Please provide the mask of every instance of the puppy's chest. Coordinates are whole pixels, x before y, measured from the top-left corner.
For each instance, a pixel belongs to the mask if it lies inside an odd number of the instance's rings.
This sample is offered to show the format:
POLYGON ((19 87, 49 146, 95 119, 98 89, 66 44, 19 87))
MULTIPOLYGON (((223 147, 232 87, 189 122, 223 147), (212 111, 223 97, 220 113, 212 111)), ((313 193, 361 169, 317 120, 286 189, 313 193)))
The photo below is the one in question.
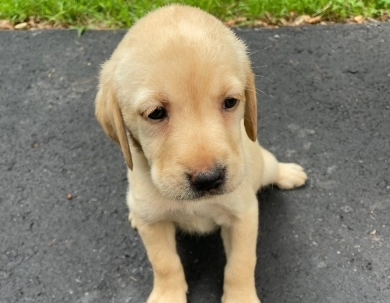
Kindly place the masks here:
POLYGON ((173 221, 177 226, 185 231, 191 232, 202 233, 206 233, 211 232, 222 226, 230 225, 231 221, 231 213, 219 205, 211 204, 207 204, 207 201, 202 203, 197 203, 194 205, 183 205, 182 209, 177 209, 173 212, 167 213, 169 219, 173 221))
POLYGON ((138 195, 129 189, 127 197, 127 203, 132 213, 141 219, 147 222, 152 223, 160 221, 171 221, 178 227, 188 232, 201 233, 209 233, 221 226, 227 226, 231 224, 232 218, 236 213, 239 213, 242 207, 238 207, 234 199, 229 199, 230 196, 218 196, 209 200, 197 201, 189 201, 169 200, 159 196, 152 196, 147 199, 144 198, 144 195, 138 195))

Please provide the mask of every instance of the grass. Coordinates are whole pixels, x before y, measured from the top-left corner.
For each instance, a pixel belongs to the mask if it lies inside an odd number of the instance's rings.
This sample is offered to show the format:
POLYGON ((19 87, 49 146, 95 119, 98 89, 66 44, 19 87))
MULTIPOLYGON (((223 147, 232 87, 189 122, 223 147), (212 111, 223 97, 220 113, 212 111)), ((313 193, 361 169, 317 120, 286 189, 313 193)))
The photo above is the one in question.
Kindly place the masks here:
POLYGON ((258 0, 201 0, 197 1, 191 0, 180 0, 174 1, 162 0, 44 0, 0 0, 0 19, 10 20, 14 24, 26 21, 32 17, 40 21, 49 22, 54 25, 61 25, 73 27, 88 27, 121 28, 130 26, 138 19, 149 11, 169 3, 179 3, 197 6, 211 13, 224 21, 240 18, 249 22, 263 18, 287 18, 292 11, 295 15, 313 15, 320 12, 324 20, 341 21, 352 16, 360 15, 365 17, 378 18, 390 12, 390 0, 258 0))

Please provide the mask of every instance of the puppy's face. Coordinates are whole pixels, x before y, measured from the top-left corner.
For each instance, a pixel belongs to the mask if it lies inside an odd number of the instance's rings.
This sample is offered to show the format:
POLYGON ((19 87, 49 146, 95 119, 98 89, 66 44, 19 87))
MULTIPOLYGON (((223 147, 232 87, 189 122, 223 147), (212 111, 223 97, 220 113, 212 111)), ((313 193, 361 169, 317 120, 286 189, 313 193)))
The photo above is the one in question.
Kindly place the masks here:
POLYGON ((222 38, 217 41, 213 38, 198 37, 184 34, 166 38, 150 37, 139 39, 137 34, 130 35, 129 47, 124 46, 116 55, 118 58, 113 73, 115 96, 120 108, 125 128, 128 130, 129 139, 143 152, 148 163, 153 182, 163 195, 171 199, 188 200, 204 198, 233 191, 243 180, 245 172, 245 164, 242 146, 242 121, 248 106, 248 72, 252 77, 244 45, 228 30, 224 29, 222 38))

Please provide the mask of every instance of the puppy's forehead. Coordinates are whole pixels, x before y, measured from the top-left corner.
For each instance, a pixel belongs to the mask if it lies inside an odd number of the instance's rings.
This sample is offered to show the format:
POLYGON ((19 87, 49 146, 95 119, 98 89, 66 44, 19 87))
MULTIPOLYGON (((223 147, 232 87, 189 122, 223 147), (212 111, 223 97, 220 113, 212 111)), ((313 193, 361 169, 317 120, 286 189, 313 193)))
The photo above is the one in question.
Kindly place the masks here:
POLYGON ((168 45, 160 49, 145 61, 145 83, 150 87, 154 87, 166 92, 182 91, 191 94, 203 94, 208 93, 214 95, 223 94, 222 90, 228 90, 240 83, 245 85, 246 76, 243 61, 238 55, 236 50, 230 44, 223 47, 220 45, 216 46, 211 43, 207 45, 189 40, 182 39, 182 41, 173 41, 168 45), (151 66, 149 62, 153 62, 151 66))
POLYGON ((220 21, 214 17, 198 9, 192 8, 184 8, 172 6, 163 10, 158 10, 149 14, 136 23, 129 31, 124 40, 127 40, 128 45, 141 50, 143 54, 155 54, 162 50, 169 49, 169 45, 185 46, 195 47, 191 51, 201 53, 210 50, 220 53, 222 49, 235 51, 237 55, 245 57, 245 44, 229 29, 220 21))
POLYGON ((203 13, 199 13, 195 10, 193 15, 175 15, 175 18, 160 17, 158 12, 152 14, 143 19, 130 30, 125 38, 120 51, 122 55, 117 73, 118 86, 123 88, 119 91, 128 96, 132 95, 137 100, 146 99, 152 95, 171 95, 176 94, 177 98, 199 98, 205 95, 215 97, 221 94, 237 93, 245 88, 246 82, 246 73, 248 62, 245 45, 225 26, 219 21, 213 17, 203 13))

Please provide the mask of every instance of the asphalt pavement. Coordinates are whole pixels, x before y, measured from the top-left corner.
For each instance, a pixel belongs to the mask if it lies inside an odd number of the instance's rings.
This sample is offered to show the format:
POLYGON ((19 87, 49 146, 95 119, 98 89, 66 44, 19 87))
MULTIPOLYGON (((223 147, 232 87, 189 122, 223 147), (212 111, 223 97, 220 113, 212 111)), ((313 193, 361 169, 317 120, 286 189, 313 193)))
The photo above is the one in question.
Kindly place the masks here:
MULTIPOLYGON (((305 187, 292 191, 282 191, 275 188, 264 189, 259 195, 261 225, 257 251, 256 285, 262 303, 390 303, 390 50, 390 23, 361 25, 339 25, 268 29, 239 29, 236 34, 247 43, 255 71, 259 105, 259 140, 283 161, 300 163, 308 171, 309 181, 305 187)), ((125 31, 87 31, 80 39, 73 30, 47 30, 43 31, 0 31, 0 303, 49 302, 102 303, 145 302, 152 285, 152 272, 138 234, 128 225, 125 198, 127 183, 125 165, 119 148, 104 135, 94 118, 94 101, 99 65, 110 56, 125 31)), ((219 235, 192 237, 179 234, 178 247, 184 266, 189 286, 188 303, 220 303, 225 259, 219 235)))

